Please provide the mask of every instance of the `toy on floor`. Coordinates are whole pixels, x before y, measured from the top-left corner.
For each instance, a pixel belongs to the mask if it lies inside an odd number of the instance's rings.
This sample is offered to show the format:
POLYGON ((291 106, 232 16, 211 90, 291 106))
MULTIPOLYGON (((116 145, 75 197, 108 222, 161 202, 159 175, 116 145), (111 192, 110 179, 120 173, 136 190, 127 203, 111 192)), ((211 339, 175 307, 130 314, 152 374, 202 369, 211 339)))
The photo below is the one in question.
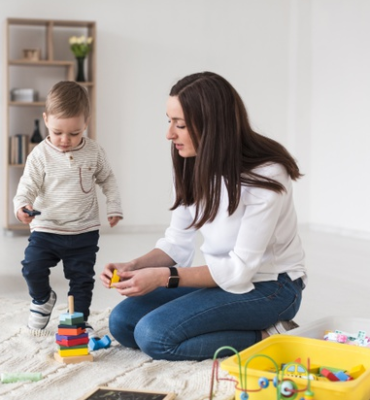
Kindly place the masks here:
POLYGON ((31 381, 33 382, 38 381, 42 379, 42 374, 40 373, 34 373, 20 372, 17 372, 13 373, 1 373, 0 377, 1 383, 13 383, 23 381, 31 381))
POLYGON ((104 335, 104 337, 100 339, 101 338, 90 338, 88 346, 90 351, 93 351, 105 348, 109 348, 111 343, 111 340, 108 335, 104 335))
POLYGON ((58 332, 56 335, 56 342, 58 346, 58 352, 54 353, 54 358, 58 361, 66 364, 73 363, 78 363, 84 361, 93 361, 93 356, 89 352, 88 344, 89 342, 89 338, 85 328, 84 316, 83 313, 74 311, 74 300, 73 296, 68 296, 69 308, 69 312, 60 315, 58 328, 58 332))

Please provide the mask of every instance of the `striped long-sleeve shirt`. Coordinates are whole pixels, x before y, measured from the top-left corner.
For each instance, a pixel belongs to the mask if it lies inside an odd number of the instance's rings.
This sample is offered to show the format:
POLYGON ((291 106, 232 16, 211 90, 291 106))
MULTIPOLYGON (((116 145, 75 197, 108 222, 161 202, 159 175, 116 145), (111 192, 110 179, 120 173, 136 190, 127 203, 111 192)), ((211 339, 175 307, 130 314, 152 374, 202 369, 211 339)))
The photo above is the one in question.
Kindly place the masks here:
POLYGON ((114 175, 102 147, 96 142, 84 136, 81 144, 68 152, 64 152, 53 146, 48 137, 36 146, 27 158, 25 169, 19 183, 16 195, 13 200, 15 215, 20 208, 28 204, 41 211, 41 215, 35 217, 30 225, 31 231, 49 232, 59 234, 78 234, 99 229, 100 225, 96 185, 100 186, 106 198, 107 213, 108 217, 114 216, 123 217, 119 192, 114 175))

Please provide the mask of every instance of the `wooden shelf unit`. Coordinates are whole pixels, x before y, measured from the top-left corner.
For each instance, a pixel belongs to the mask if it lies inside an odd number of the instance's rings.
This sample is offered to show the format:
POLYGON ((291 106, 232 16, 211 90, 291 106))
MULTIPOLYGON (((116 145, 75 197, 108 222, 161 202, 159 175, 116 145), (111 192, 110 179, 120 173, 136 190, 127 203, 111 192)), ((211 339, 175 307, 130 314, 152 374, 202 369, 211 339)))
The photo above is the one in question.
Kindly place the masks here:
POLYGON ((92 51, 87 55, 85 69, 88 81, 79 83, 87 89, 91 103, 92 116, 87 131, 89 137, 95 139, 96 133, 96 23, 91 21, 56 20, 9 18, 5 21, 4 70, 4 83, 3 87, 4 99, 3 127, 4 145, 4 168, 3 191, 5 199, 4 204, 4 229, 11 231, 24 231, 30 228, 26 225, 19 223, 14 216, 12 201, 25 164, 10 164, 10 137, 20 133, 31 136, 33 132, 34 119, 39 119, 46 136, 46 129, 43 125, 42 114, 44 110, 46 95, 52 85, 62 80, 75 80, 76 72, 76 62, 70 49, 69 37, 82 35, 93 38, 92 51), (11 100, 11 89, 16 88, 31 88, 39 92, 39 97, 37 101, 28 102, 11 100), (22 50, 30 48, 39 49, 41 57, 37 60, 31 60, 23 58, 22 50))

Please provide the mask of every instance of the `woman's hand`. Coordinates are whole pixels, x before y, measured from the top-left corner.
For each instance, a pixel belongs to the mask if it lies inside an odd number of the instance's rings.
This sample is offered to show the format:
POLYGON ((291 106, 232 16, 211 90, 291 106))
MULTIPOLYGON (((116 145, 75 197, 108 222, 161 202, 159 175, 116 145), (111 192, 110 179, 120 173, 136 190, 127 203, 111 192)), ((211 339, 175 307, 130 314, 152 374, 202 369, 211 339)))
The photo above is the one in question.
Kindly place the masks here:
POLYGON ((144 268, 139 270, 131 271, 121 271, 117 273, 120 277, 120 282, 112 284, 112 287, 117 289, 120 294, 126 296, 131 297, 144 295, 158 288, 158 287, 165 286, 168 280, 169 274, 169 269, 166 267, 156 267, 152 268, 144 268))
POLYGON ((123 263, 110 263, 106 265, 100 276, 104 286, 107 288, 114 287, 123 295, 130 296, 138 296, 149 292, 160 286, 166 286, 169 275, 169 270, 167 267, 175 265, 174 260, 169 257, 166 253, 159 249, 153 249, 146 254, 129 262, 123 263), (120 279, 120 281, 131 281, 125 285, 120 282, 111 286, 111 280, 115 269, 120 279), (127 276, 126 272, 133 272, 127 276), (130 289, 126 288, 130 285, 130 289))
POLYGON ((145 268, 137 270, 130 270, 129 263, 123 264, 108 264, 101 275, 101 278, 105 287, 111 287, 116 289, 121 295, 131 297, 144 295, 156 289, 156 288, 165 286, 168 280, 169 274, 169 269, 166 267, 145 268), (117 274, 120 278, 120 281, 116 283, 110 284, 110 282, 114 269, 117 269, 117 274))
POLYGON ((112 280, 114 270, 120 271, 124 272, 125 271, 129 271, 134 269, 134 265, 133 262, 128 262, 124 263, 110 263, 105 266, 103 271, 100 276, 100 278, 104 286, 108 288, 112 287, 111 284, 111 278, 112 280))

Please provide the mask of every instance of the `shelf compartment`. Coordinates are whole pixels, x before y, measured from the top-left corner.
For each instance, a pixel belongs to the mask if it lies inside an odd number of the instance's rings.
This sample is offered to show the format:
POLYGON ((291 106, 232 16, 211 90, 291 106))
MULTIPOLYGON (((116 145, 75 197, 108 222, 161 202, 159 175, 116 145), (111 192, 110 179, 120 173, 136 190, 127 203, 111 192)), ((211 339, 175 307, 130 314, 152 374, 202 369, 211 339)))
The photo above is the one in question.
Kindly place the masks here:
MULTIPOLYGON (((31 134, 30 121, 37 118, 42 120, 42 109, 45 105, 45 98, 51 86, 59 80, 68 80, 75 81, 76 75, 76 61, 69 47, 69 37, 74 36, 83 36, 93 37, 93 43, 96 44, 96 25, 94 21, 36 19, 18 18, 7 18, 4 37, 4 45, 5 55, 3 65, 5 76, 5 81, 3 94, 4 116, 2 120, 5 143, 3 147, 4 157, 3 179, 5 203, 4 211, 5 215, 5 229, 17 231, 29 230, 29 226, 21 224, 14 218, 11 201, 15 193, 23 169, 25 164, 9 164, 10 137, 15 134, 31 134), (11 101, 9 95, 12 88, 31 88, 37 90, 39 96, 38 101, 25 102, 21 101, 11 101), (37 50, 37 59, 26 59, 25 50, 37 50)), ((95 44, 86 61, 86 68, 87 82, 77 82, 86 88, 89 94, 92 109, 95 114, 96 102, 96 49, 95 44)), ((86 135, 94 139, 95 135, 96 115, 92 114, 86 135)))
POLYGON ((28 67, 29 66, 49 66, 47 67, 54 66, 59 67, 64 66, 73 68, 75 63, 72 61, 47 60, 40 60, 34 61, 22 59, 11 59, 13 60, 9 60, 8 64, 11 65, 21 66, 23 65, 28 67))
POLYGON ((45 106, 45 102, 41 101, 35 102, 29 102, 13 101, 9 101, 8 104, 10 106, 27 107, 43 107, 45 106))

